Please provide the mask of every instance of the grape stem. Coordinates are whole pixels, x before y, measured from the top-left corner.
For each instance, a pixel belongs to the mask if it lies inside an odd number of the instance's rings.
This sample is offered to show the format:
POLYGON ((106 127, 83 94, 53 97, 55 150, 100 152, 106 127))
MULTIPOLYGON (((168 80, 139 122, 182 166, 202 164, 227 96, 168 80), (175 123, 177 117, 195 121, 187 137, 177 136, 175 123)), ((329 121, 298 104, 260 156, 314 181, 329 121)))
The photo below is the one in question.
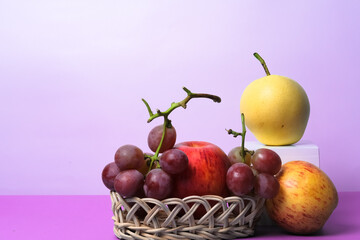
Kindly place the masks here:
POLYGON ((159 110, 154 114, 151 109, 149 105, 146 101, 145 99, 142 99, 148 110, 150 117, 147 121, 149 123, 156 118, 162 116, 166 119, 172 111, 179 107, 183 107, 185 110, 187 106, 187 103, 193 98, 207 98, 211 99, 215 102, 219 103, 221 102, 221 98, 217 96, 209 94, 201 93, 193 93, 188 89, 185 87, 183 87, 183 90, 188 94, 186 98, 181 101, 177 103, 172 103, 170 107, 170 108, 163 112, 159 110))
POLYGON ((240 135, 242 137, 241 150, 241 154, 240 152, 241 158, 241 160, 244 164, 245 162, 246 151, 245 148, 245 137, 246 133, 245 118, 244 113, 241 113, 242 131, 241 133, 235 131, 231 129, 227 130, 225 131, 227 131, 229 135, 234 135, 232 136, 236 137, 240 135))
MULTIPOLYGON (((187 96, 182 101, 175 103, 174 101, 171 105, 170 108, 163 112, 157 109, 155 115, 152 110, 150 106, 145 99, 142 99, 147 109, 150 116, 148 120, 146 121, 149 123, 153 120, 159 117, 164 117, 163 130, 162 137, 155 153, 151 158, 151 162, 149 168, 150 171, 155 161, 159 162, 158 161, 158 156, 165 137, 166 129, 167 128, 171 128, 172 126, 171 121, 168 117, 172 111, 179 107, 183 107, 185 110, 187 107, 187 103, 193 98, 208 98, 214 101, 215 102, 219 103, 221 102, 221 98, 215 95, 202 93, 193 93, 188 89, 184 86, 183 89, 187 94, 187 96)), ((157 166, 159 167, 159 163, 157 166)))
POLYGON ((270 73, 266 64, 263 58, 262 58, 256 51, 253 55, 259 60, 263 67, 268 77, 270 74, 270 73))

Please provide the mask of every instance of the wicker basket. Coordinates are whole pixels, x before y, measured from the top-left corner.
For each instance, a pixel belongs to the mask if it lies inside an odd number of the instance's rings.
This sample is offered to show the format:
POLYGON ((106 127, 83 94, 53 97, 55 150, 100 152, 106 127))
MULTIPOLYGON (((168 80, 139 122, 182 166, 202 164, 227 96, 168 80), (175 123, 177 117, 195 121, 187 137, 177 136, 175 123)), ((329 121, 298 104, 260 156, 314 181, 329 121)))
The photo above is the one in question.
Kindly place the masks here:
POLYGON ((219 196, 212 195, 202 196, 190 196, 183 199, 175 198, 169 198, 161 201, 151 198, 139 198, 135 197, 127 199, 123 199, 118 193, 111 191, 111 196, 114 225, 114 233, 120 239, 142 239, 146 240, 151 239, 232 239, 253 236, 257 220, 259 219, 264 208, 264 199, 249 196, 243 197, 234 196, 223 198, 219 196), (195 217, 200 208, 206 208, 205 214, 198 218, 195 217))

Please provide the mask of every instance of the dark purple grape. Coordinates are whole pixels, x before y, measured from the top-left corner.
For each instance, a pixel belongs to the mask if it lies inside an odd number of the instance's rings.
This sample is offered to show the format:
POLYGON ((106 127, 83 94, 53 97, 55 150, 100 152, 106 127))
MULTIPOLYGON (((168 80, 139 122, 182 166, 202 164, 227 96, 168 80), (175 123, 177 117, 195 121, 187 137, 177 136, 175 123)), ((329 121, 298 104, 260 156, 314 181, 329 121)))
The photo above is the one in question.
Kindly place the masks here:
POLYGON ((255 189, 255 194, 263 198, 268 199, 275 197, 278 193, 280 188, 280 185, 277 179, 272 175, 265 173, 261 173, 256 176, 256 178, 254 187, 255 189))
POLYGON ((173 181, 171 177, 171 176, 161 169, 152 169, 147 175, 145 179, 144 190, 146 196, 150 198, 154 198, 160 200, 162 200, 168 197, 171 193, 173 186, 173 181))
MULTIPOLYGON (((136 169, 143 174, 145 177, 149 171, 151 161, 150 157, 151 157, 154 155, 150 153, 145 153, 144 156, 144 163, 141 168, 136 169)), ((152 169, 156 167, 156 164, 153 164, 152 169)))
POLYGON ((114 181, 115 177, 119 174, 120 170, 116 164, 114 163, 116 162, 111 162, 105 166, 102 172, 102 180, 105 186, 110 190, 114 190, 114 181))
POLYGON ((133 169, 129 170, 121 171, 115 178, 114 183, 114 187, 117 193, 118 192, 123 198, 127 198, 135 196, 140 193, 144 184, 144 176, 138 170, 133 169))
POLYGON ((120 169, 122 171, 130 169, 140 169, 145 163, 144 159, 144 155, 141 149, 133 145, 128 144, 128 145, 121 146, 116 152, 114 157, 115 161, 115 162, 120 169))
POLYGON ((182 151, 178 149, 172 149, 165 151, 161 156, 159 162, 162 169, 164 171, 170 174, 178 174, 184 171, 188 166, 188 158, 186 154, 182 151))
POLYGON ((254 170, 255 169, 260 173, 267 173, 273 175, 277 174, 280 170, 282 164, 280 156, 277 153, 270 149, 264 148, 259 148, 261 149, 257 149, 252 157, 252 162, 254 170))
MULTIPOLYGON (((242 162, 241 155, 241 147, 235 147, 228 153, 228 157, 230 161, 231 164, 233 164, 237 163, 242 162)), ((250 165, 251 158, 251 154, 248 152, 246 152, 245 157, 245 164, 250 165)))
MULTIPOLYGON (((161 140, 163 132, 163 125, 159 125, 155 127, 149 132, 148 139, 148 145, 150 149, 154 152, 156 152, 161 140)), ((162 145, 160 149, 160 153, 172 148, 174 145, 176 141, 176 131, 174 127, 173 126, 170 128, 166 128, 165 135, 162 145)))
POLYGON ((228 189, 234 194, 238 196, 242 196, 247 194, 253 189, 254 185, 255 177, 250 167, 244 163, 235 163, 228 169, 226 177, 226 181, 228 189))

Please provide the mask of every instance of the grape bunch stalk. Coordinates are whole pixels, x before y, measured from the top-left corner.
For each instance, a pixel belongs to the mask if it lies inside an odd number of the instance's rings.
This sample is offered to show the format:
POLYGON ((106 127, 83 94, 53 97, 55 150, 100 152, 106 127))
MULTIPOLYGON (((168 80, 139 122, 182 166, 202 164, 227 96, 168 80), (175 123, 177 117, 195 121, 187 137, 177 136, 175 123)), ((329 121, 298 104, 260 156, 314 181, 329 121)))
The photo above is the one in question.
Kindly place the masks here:
POLYGON ((156 118, 163 117, 163 124, 156 126, 149 132, 147 140, 149 148, 154 153, 145 153, 135 145, 127 144, 118 148, 114 157, 114 161, 106 165, 102 172, 102 179, 105 186, 112 191, 118 192, 123 198, 138 197, 144 197, 144 196, 161 200, 170 196, 173 188, 173 176, 182 172, 188 167, 188 159, 186 155, 183 151, 173 148, 176 142, 176 131, 168 116, 177 108, 181 107, 186 109, 189 101, 194 98, 207 98, 219 103, 222 99, 215 95, 200 93, 193 93, 185 87, 182 88, 188 94, 181 102, 173 102, 169 108, 165 111, 158 110, 154 113, 146 100, 142 99, 147 109, 150 116, 147 122, 150 123, 156 118))
POLYGON ((274 176, 280 171, 282 163, 279 155, 273 150, 266 148, 260 148, 255 151, 251 151, 245 148, 245 136, 246 134, 245 117, 243 113, 241 115, 242 127, 242 131, 241 133, 231 130, 233 129, 225 130, 234 137, 241 136, 242 138, 241 146, 233 148, 229 153, 228 156, 232 165, 228 170, 226 178, 227 187, 234 195, 241 196, 253 194, 263 198, 268 199, 275 197, 279 191, 280 186, 278 181, 274 176))

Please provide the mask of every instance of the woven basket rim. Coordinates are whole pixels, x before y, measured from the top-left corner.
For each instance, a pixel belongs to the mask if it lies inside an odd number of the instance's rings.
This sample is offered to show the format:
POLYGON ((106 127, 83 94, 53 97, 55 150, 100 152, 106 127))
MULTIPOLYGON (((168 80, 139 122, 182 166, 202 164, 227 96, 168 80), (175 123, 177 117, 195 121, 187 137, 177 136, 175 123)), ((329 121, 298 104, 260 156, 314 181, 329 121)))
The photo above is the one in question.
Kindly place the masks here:
POLYGON ((240 197, 236 196, 223 197, 215 195, 208 195, 200 196, 194 195, 186 197, 182 199, 173 197, 162 200, 135 197, 124 199, 116 191, 110 191, 112 206, 114 225, 114 234, 120 239, 230 239, 253 236, 254 232, 255 226, 263 211, 265 199, 255 196, 244 196, 240 197), (195 217, 200 208, 205 208, 205 214, 195 217))

